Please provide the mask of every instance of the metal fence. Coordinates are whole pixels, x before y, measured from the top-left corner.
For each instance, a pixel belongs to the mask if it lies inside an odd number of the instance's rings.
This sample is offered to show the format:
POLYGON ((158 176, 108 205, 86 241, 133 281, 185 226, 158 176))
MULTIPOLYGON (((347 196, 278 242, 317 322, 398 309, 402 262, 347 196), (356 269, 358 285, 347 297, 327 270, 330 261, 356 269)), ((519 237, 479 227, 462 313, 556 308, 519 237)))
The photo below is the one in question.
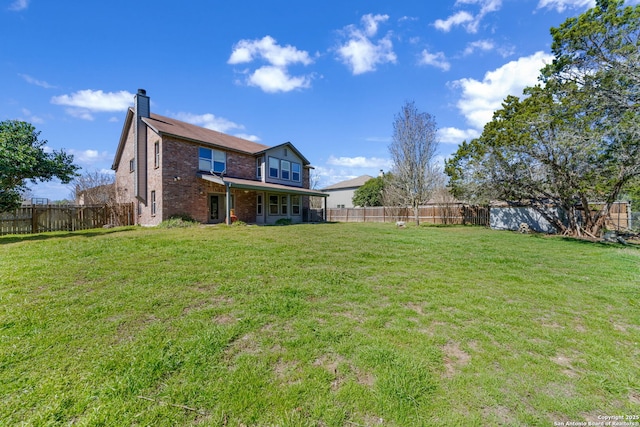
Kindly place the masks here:
MULTIPOLYGON (((447 204, 432 204, 419 207, 418 212, 420 223, 443 224, 455 224, 489 226, 489 206, 470 205, 459 203, 451 203, 447 204)), ((326 221, 347 222, 383 222, 412 221, 415 217, 413 209, 404 207, 361 207, 357 208, 328 208, 326 221)))
POLYGON ((121 226, 134 224, 134 207, 132 203, 125 204, 97 206, 79 205, 32 205, 24 206, 10 212, 0 213, 0 235, 11 234, 32 234, 50 231, 71 231, 98 228, 108 225, 121 226))

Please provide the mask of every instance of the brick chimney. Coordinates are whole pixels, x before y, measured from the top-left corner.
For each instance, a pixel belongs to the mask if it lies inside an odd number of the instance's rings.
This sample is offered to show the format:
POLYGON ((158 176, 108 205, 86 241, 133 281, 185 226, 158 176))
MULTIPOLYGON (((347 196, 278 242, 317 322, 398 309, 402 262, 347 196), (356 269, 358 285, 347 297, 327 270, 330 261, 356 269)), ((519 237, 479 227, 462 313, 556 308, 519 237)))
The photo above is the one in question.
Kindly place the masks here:
POLYGON ((150 117, 150 100, 144 89, 138 89, 134 102, 135 122, 134 134, 135 136, 135 195, 138 200, 146 205, 147 201, 147 126, 141 119, 150 117))

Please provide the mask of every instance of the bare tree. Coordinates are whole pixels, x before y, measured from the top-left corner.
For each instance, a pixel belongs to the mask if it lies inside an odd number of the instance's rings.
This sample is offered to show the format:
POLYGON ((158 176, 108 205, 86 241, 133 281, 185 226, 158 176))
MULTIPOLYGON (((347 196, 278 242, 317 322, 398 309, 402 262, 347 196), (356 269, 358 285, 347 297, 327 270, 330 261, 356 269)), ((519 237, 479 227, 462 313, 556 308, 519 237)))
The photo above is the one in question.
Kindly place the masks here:
MULTIPOLYGON (((318 189, 319 184, 320 180, 320 174, 315 169, 311 169, 309 177, 309 181, 310 185, 309 188, 314 190, 318 189)), ((324 205, 324 197, 316 197, 312 196, 309 198, 310 204, 310 209, 322 209, 324 205)))
POLYGON ((77 177, 71 184, 71 197, 76 204, 83 205, 104 206, 108 216, 108 223, 112 226, 127 224, 131 223, 128 217, 132 211, 132 207, 130 203, 120 203, 119 201, 123 200, 123 188, 116 189, 114 174, 95 171, 86 173, 77 177))
POLYGON ((87 205, 110 205, 116 203, 115 176, 116 175, 97 171, 92 172, 87 172, 77 177, 72 181, 71 186, 72 193, 71 196, 78 204, 87 205))
POLYGON ((407 101, 396 116, 393 125, 393 139, 389 149, 393 163, 391 187, 390 191, 400 204, 413 208, 416 225, 419 225, 419 206, 427 202, 431 197, 437 186, 438 167, 435 162, 435 156, 438 148, 436 123, 434 117, 424 112, 419 112, 413 101, 407 101))
POLYGON ((443 224, 449 224, 456 223, 457 219, 455 219, 459 216, 461 207, 457 200, 447 187, 447 176, 440 169, 434 178, 435 188, 431 200, 433 202, 443 224))

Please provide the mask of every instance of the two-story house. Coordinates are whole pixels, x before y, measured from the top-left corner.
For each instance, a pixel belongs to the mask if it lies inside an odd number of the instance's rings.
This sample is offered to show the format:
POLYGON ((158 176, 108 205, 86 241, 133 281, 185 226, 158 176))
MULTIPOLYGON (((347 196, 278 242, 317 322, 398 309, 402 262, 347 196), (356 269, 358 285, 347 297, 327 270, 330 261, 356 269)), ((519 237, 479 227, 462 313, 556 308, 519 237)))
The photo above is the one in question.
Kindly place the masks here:
POLYGON ((203 223, 229 223, 236 218, 247 223, 274 224, 278 219, 286 218, 295 223, 303 222, 309 208, 309 196, 327 197, 326 193, 309 189, 310 162, 289 142, 271 147, 152 113, 149 98, 141 88, 135 97, 134 107, 128 110, 112 168, 116 173, 116 191, 119 202, 134 202, 137 207, 137 223, 141 225, 156 225, 174 215, 188 215, 203 223))

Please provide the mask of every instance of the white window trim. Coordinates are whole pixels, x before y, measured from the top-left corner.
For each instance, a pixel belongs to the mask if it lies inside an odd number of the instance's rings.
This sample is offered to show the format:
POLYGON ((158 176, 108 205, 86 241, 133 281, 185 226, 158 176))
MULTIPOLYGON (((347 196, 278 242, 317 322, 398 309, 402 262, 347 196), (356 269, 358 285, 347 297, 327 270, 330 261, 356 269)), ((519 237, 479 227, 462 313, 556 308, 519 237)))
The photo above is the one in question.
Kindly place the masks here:
POLYGON ((281 160, 280 165, 280 173, 283 180, 291 180, 291 175, 292 177, 291 170, 291 162, 287 160, 281 160), (288 175, 288 177, 285 177, 285 171, 288 175), (285 164, 288 165, 285 169, 285 164))
POLYGON ((291 211, 291 216, 299 216, 303 213, 301 208, 302 204, 301 196, 299 195, 291 195, 290 197, 291 211), (294 208, 295 207, 299 208, 298 209, 298 213, 295 213, 294 208), (297 203, 294 203, 294 199, 297 199, 297 203))
POLYGON ((268 203, 268 211, 267 211, 269 216, 281 216, 280 213, 280 196, 276 194, 269 194, 267 195, 268 203), (275 204, 271 203, 271 199, 272 197, 276 197, 277 203, 275 204), (271 212, 271 208, 272 206, 276 206, 276 212, 278 213, 273 213, 271 212))
POLYGON ((154 166, 156 169, 160 167, 160 142, 158 141, 157 140, 154 144, 154 166))
POLYGON ((225 173, 227 164, 226 152, 205 147, 198 147, 198 170, 203 171, 214 173, 225 173), (210 159, 200 156, 200 150, 208 150, 211 155, 210 159), (206 162, 210 162, 210 169, 203 169, 200 165, 203 160, 206 162), (223 167, 222 171, 215 171, 215 163, 222 163, 223 167), (219 158, 222 157, 222 159, 219 158))
POLYGON ((262 180, 264 173, 263 175, 263 171, 264 157, 259 157, 257 158, 256 159, 256 178, 260 180, 262 180))
POLYGON ((257 194, 256 197, 256 214, 261 217, 264 213, 264 198, 263 194, 257 194))
POLYGON ((151 192, 151 216, 156 216, 157 212, 157 207, 156 192, 157 191, 153 190, 151 192))
POLYGON ((302 165, 299 163, 295 162, 291 162, 291 180, 295 182, 301 182, 302 180, 302 165), (293 167, 294 165, 298 166, 299 170, 298 172, 294 172, 298 174, 298 179, 294 179, 294 174, 293 167))
POLYGON ((268 176, 269 178, 278 179, 280 178, 280 159, 273 157, 269 156, 268 159, 267 170, 268 168, 268 176), (277 163, 277 167, 272 169, 271 164, 272 159, 273 160, 275 164, 276 163, 277 163), (272 176, 271 171, 273 169, 276 169, 276 176, 272 176))

